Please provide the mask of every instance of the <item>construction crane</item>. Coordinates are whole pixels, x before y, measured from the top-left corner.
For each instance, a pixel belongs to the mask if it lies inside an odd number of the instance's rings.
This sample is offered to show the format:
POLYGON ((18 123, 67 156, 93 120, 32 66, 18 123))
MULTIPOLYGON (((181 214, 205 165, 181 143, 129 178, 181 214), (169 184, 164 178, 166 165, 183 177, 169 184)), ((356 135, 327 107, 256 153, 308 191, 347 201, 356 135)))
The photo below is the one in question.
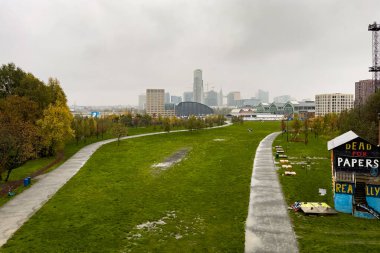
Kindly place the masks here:
POLYGON ((380 90, 380 35, 379 33, 380 29, 380 25, 375 22, 373 24, 369 24, 368 28, 369 29, 367 30, 372 32, 372 57, 373 65, 369 68, 369 72, 373 72, 373 81, 375 88, 376 91, 380 90))

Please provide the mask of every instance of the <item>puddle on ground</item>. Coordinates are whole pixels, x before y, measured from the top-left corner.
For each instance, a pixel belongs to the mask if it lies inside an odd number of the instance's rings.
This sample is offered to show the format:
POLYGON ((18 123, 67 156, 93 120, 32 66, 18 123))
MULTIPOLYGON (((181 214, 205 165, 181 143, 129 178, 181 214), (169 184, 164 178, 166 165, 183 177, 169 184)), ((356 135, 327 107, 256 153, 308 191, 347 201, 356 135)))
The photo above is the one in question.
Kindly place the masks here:
POLYGON ((166 159, 165 160, 164 162, 153 164, 152 167, 155 168, 162 170, 165 170, 177 163, 178 163, 183 160, 188 153, 191 149, 192 148, 185 148, 181 149, 166 159))

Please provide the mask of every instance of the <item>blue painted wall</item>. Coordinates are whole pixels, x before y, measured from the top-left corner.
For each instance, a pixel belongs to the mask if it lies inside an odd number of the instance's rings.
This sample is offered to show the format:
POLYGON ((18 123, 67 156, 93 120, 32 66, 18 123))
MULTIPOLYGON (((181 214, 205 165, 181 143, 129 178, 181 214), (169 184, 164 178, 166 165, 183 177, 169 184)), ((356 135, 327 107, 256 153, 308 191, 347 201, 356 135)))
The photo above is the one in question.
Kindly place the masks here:
POLYGON ((380 212, 380 198, 374 197, 367 197, 369 196, 366 197, 367 203, 368 205, 375 210, 375 211, 380 212))
POLYGON ((369 219, 374 219, 374 215, 373 217, 372 214, 366 212, 356 211, 354 213, 354 217, 364 218, 369 219))
POLYGON ((336 210, 340 212, 352 214, 352 205, 353 195, 349 194, 345 194, 335 193, 334 198, 334 206, 336 210))

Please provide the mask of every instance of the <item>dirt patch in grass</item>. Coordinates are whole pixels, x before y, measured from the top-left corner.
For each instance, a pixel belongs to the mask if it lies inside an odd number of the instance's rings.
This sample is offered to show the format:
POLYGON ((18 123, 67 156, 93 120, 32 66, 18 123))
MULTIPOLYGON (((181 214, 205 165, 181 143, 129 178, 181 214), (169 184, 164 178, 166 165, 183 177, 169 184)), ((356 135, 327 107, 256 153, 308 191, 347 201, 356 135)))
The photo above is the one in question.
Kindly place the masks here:
POLYGON ((182 148, 169 157, 164 160, 166 161, 159 163, 157 163, 151 166, 154 168, 156 168, 161 170, 165 170, 172 166, 173 165, 182 161, 191 149, 192 148, 182 148))

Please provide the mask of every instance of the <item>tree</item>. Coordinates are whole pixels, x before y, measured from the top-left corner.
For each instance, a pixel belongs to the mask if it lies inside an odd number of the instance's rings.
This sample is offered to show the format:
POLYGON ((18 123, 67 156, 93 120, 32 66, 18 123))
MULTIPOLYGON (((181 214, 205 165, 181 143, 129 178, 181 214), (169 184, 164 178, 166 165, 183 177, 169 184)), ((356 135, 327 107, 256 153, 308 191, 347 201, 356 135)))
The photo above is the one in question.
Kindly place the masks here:
POLYGON ((296 114, 291 123, 291 126, 295 133, 294 138, 295 139, 298 135, 300 131, 302 124, 300 120, 296 114))
POLYGON ((39 143, 37 140, 37 129, 34 123, 38 114, 37 109, 38 105, 34 102, 25 97, 22 97, 10 95, 4 99, 0 99, 0 181, 1 179, 1 175, 4 171, 8 171, 6 179, 7 180, 14 169, 21 165, 26 161, 37 156, 37 148, 39 147, 39 143))
POLYGON ((82 128, 83 126, 83 132, 84 142, 86 143, 88 138, 91 136, 90 124, 89 121, 88 117, 84 118, 83 119, 83 123, 82 128))
POLYGON ((320 135, 322 131, 322 124, 323 118, 321 117, 315 117, 312 122, 312 129, 314 133, 314 137, 317 138, 319 137, 319 133, 320 135))
POLYGON ((95 136, 96 134, 97 127, 96 126, 96 122, 94 118, 90 118, 88 119, 89 123, 89 128, 90 136, 95 136))
POLYGON ((194 129, 196 129, 196 122, 197 120, 195 116, 193 115, 191 115, 187 120, 186 125, 187 129, 191 131, 194 129))
POLYGON ((14 119, 18 119, 23 122, 27 121, 33 123, 40 117, 37 103, 36 103, 25 97, 21 97, 16 95, 10 95, 4 99, 0 99, 0 114, 3 124, 6 124, 14 119))
POLYGON ((40 113, 50 104, 53 102, 52 97, 47 86, 41 81, 30 73, 27 73, 23 78, 19 84, 14 90, 15 94, 20 95, 18 96, 26 97, 35 102, 39 105, 40 113))
POLYGON ((10 63, 6 65, 2 65, 0 69, 0 98, 4 98, 7 96, 11 95, 15 95, 15 89, 19 86, 21 81, 24 77, 26 74, 23 70, 17 67, 12 63, 10 63))
POLYGON ((242 123, 244 123, 243 116, 233 116, 231 120, 231 122, 235 124, 236 123, 244 124, 242 123))
POLYGON ((77 116, 76 115, 72 123, 72 128, 74 131, 74 136, 76 141, 76 145, 78 145, 80 140, 84 137, 83 124, 83 119, 81 117, 77 116))
POLYGON ((144 126, 148 126, 152 125, 152 117, 150 115, 146 114, 144 114, 141 119, 141 125, 144 126))
POLYGON ((119 146, 121 137, 126 136, 128 132, 128 129, 121 123, 116 123, 112 126, 111 130, 112 134, 117 138, 118 147, 119 146))
POLYGON ((66 96, 62 88, 61 88, 59 80, 55 78, 50 77, 48 81, 47 87, 49 91, 50 99, 51 103, 58 104, 56 103, 67 104, 67 101, 66 96))
POLYGON ((53 155, 64 148, 66 141, 70 140, 74 136, 74 132, 71 128, 71 124, 73 117, 68 108, 67 105, 58 102, 56 105, 49 105, 47 109, 44 110, 43 114, 43 118, 37 121, 37 124, 40 128, 40 132, 44 146, 47 148, 47 155, 53 155))
POLYGON ((28 160, 35 157, 36 153, 34 149, 33 143, 36 137, 36 130, 34 125, 29 122, 24 122, 17 119, 12 121, 5 124, 0 124, 0 180, 2 180, 1 174, 6 171, 8 172, 5 181, 7 181, 12 171, 16 168, 20 166, 28 160))
POLYGON ((165 117, 163 120, 163 127, 164 131, 169 132, 170 132, 171 128, 172 128, 170 120, 168 117, 165 117))
POLYGON ((133 119, 131 114, 129 113, 125 115, 122 115, 120 118, 120 122, 124 124, 124 126, 125 126, 128 127, 126 126, 132 127, 133 125, 133 119))
POLYGON ((97 139, 100 133, 103 140, 104 134, 107 130, 108 129, 110 124, 110 120, 109 119, 102 116, 101 118, 97 119, 97 125, 96 123, 97 129, 97 139))

